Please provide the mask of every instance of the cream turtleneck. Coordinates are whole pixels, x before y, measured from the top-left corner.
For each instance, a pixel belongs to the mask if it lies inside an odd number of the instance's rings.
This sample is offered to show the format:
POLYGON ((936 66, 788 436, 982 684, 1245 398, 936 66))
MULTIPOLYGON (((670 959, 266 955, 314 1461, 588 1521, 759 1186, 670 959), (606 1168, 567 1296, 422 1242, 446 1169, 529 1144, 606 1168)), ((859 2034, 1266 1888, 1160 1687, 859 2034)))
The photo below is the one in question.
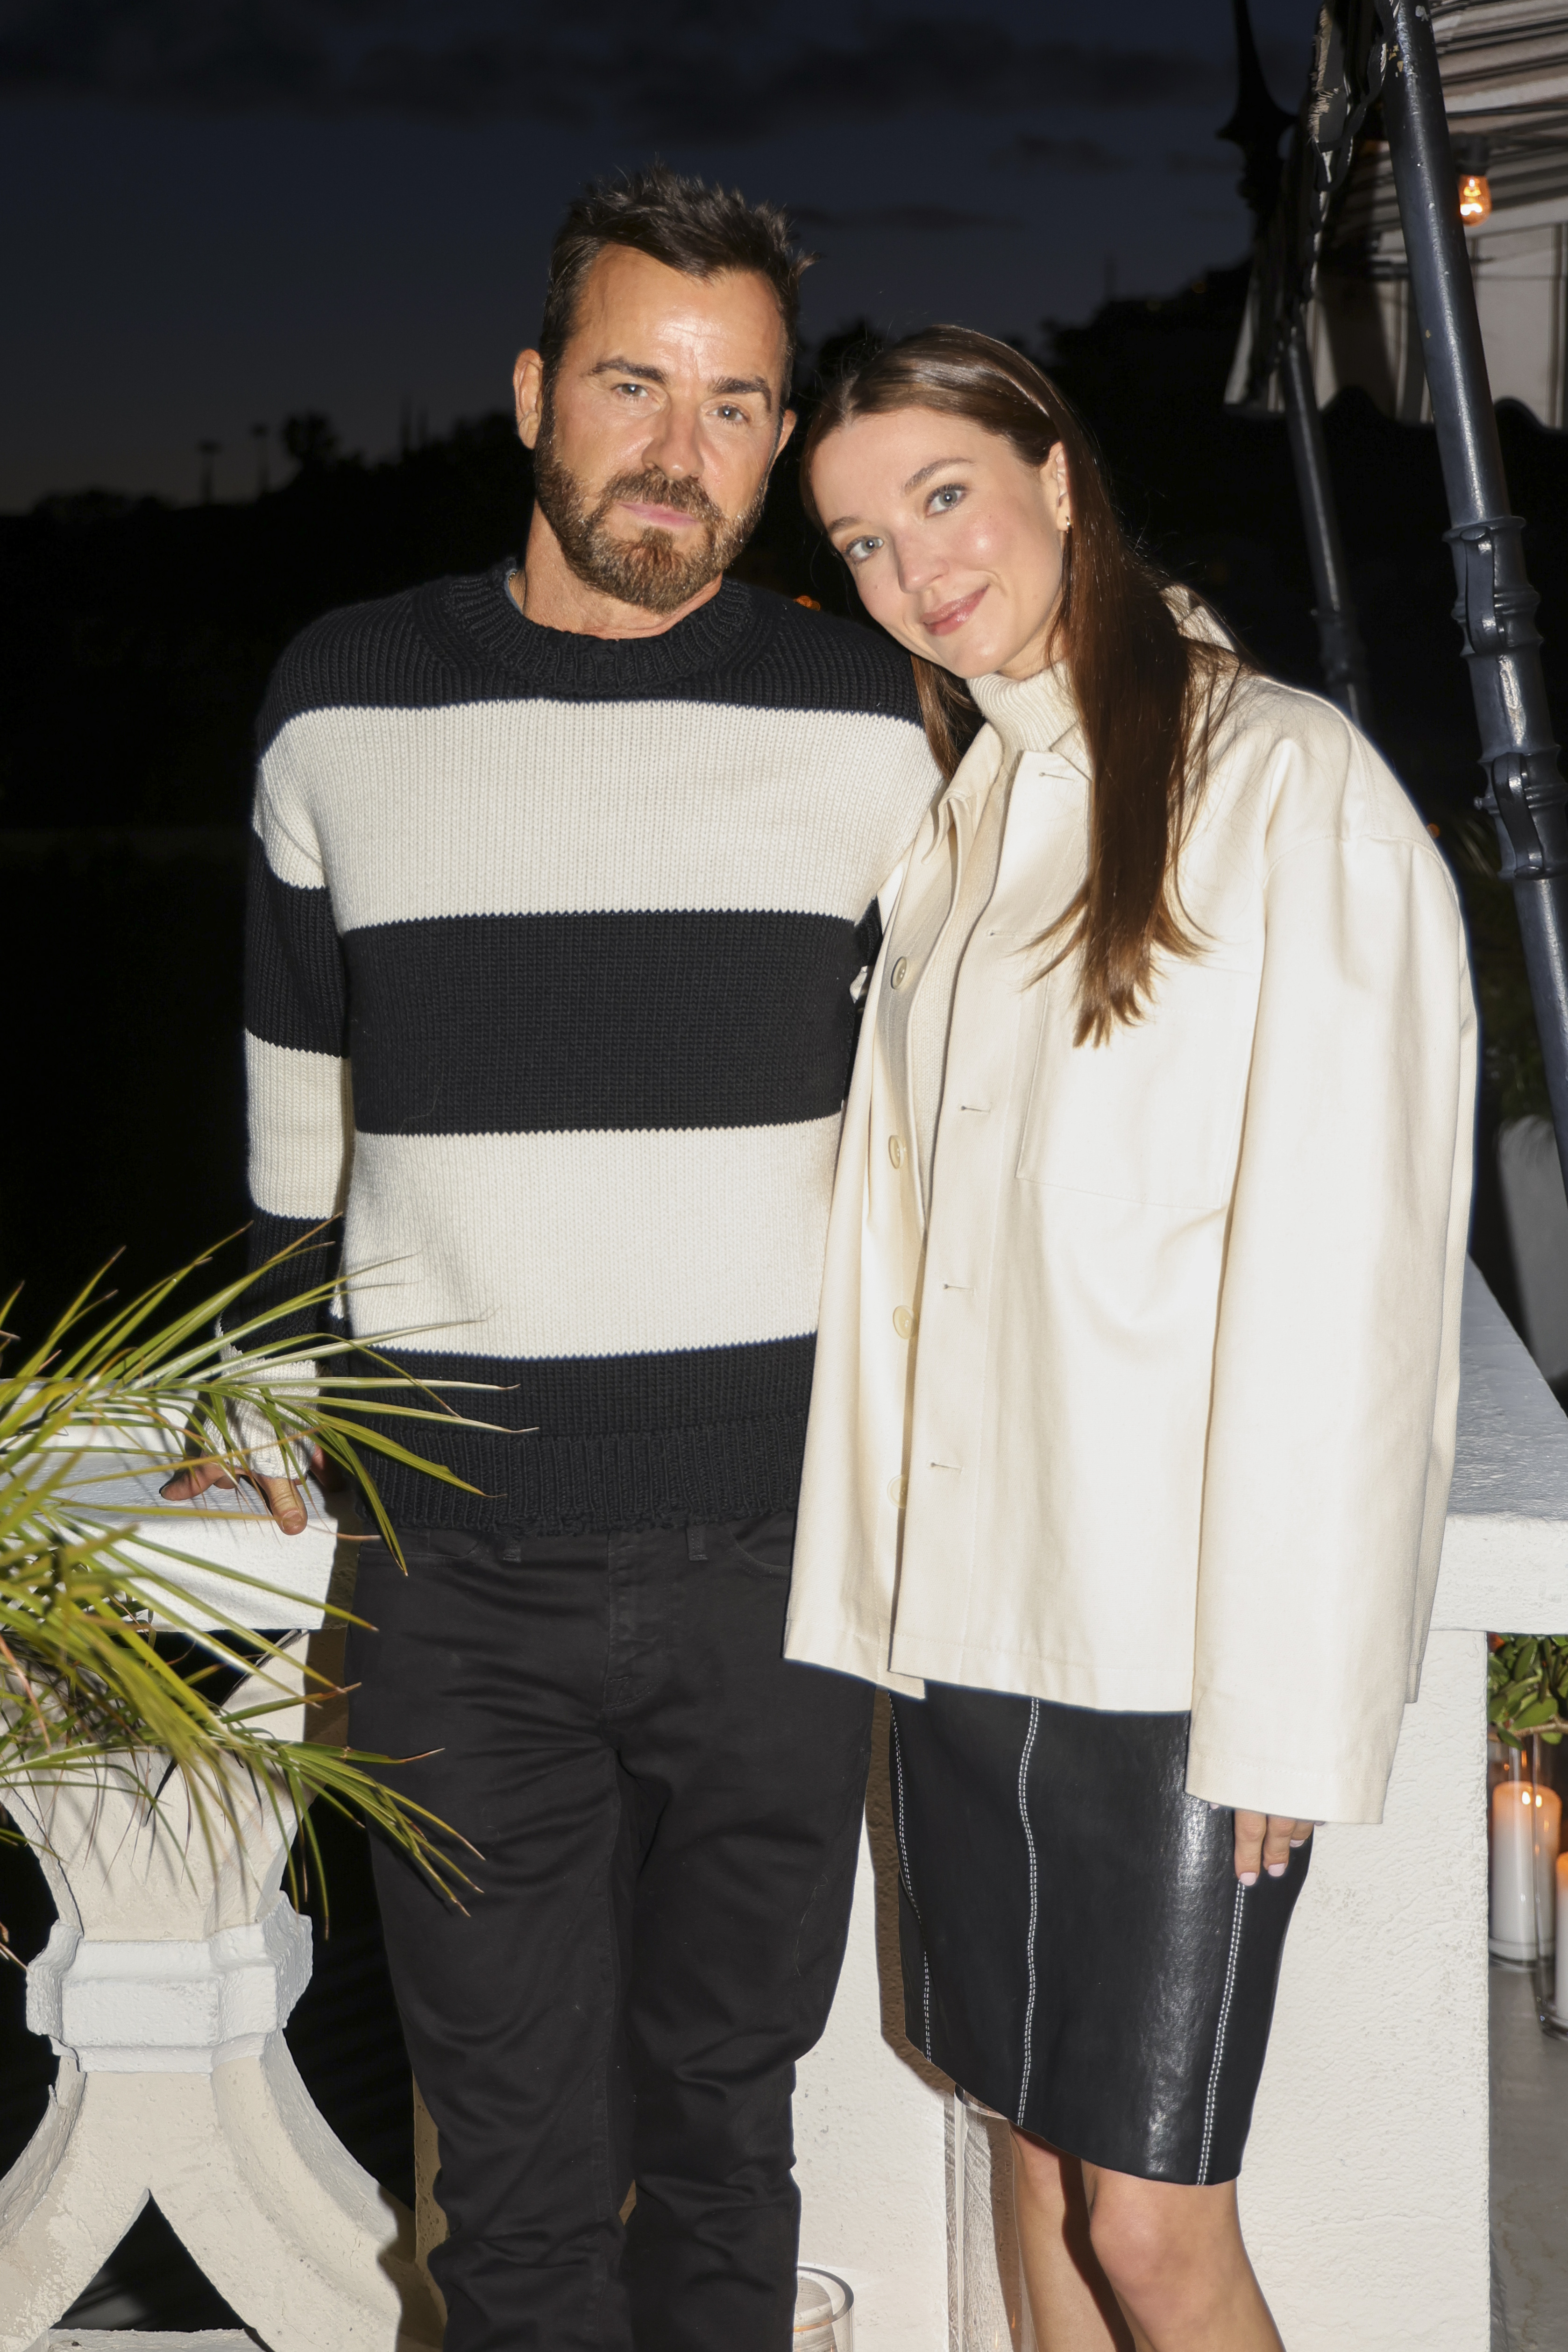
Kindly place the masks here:
MULTIPOLYGON (((912 1093, 916 1146, 928 1215, 931 1193, 934 1143, 943 1090, 948 1042, 957 977, 963 955, 994 893, 999 867, 1013 776, 1022 755, 1051 748, 1075 716, 1064 666, 1059 664, 1022 681, 990 673, 969 682, 975 702, 1001 741, 1003 756, 974 819, 974 831, 963 857, 955 901, 908 1010, 907 1055, 912 1093)), ((950 825, 946 835, 949 856, 957 860, 957 829, 950 825)))

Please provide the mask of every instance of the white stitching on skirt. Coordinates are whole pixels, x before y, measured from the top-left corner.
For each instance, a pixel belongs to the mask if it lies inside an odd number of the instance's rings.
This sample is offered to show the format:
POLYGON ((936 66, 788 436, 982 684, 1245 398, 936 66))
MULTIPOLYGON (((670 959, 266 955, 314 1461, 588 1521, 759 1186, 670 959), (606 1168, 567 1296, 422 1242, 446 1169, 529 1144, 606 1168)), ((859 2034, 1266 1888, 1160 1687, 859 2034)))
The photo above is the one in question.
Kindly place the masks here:
POLYGON ((921 1934, 923 1978, 923 2054, 931 2061, 931 1983, 929 1956, 925 1948, 923 1927, 909 1869, 905 1834, 903 1776, 900 1742, 896 1711, 889 1709, 897 1786, 896 1829, 902 1884, 921 1934))
POLYGON ((1236 1888, 1229 1953, 1205 2106, 1203 2133, 1196 2185, 1206 2186, 1222 2063, 1237 1967, 1246 1889, 1238 1880, 1236 1888))
POLYGON ((1017 1785, 1019 1810, 1028 1853, 1030 1905, 1026 1958, 1028 1992, 1025 2023, 1023 2068, 1016 2116, 1017 2127, 1023 2128, 1032 2063, 1032 2030, 1037 1994, 1036 1944, 1038 1911, 1037 1856, 1026 1805, 1026 1772, 1038 1728, 1040 1704, 1037 1698, 1030 1701, 1029 1723, 1020 1759, 1017 1785))

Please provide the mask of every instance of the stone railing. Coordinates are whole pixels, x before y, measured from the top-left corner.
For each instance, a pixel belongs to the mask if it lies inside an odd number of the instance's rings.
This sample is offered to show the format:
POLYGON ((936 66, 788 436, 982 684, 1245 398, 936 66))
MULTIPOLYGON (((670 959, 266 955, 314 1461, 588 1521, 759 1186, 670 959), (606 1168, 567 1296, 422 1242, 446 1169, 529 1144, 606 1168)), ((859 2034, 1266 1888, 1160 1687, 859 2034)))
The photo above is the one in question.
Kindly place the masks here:
MULTIPOLYGON (((1253 2257, 1292 2351, 1472 2352, 1489 2340, 1484 1629, 1568 1630, 1568 1423, 1473 1268, 1467 1295, 1459 1461, 1420 1705, 1409 1710, 1383 1827, 1324 1830, 1286 1952, 1275 2033, 1241 2189, 1253 2257)), ((42 2352, 51 2327, 152 2196, 221 2293, 272 2352, 408 2352, 440 2342, 412 2219, 352 2160, 314 2108, 289 2059, 282 2026, 310 1972, 310 1935, 280 1890, 290 1822, 261 1792, 210 1846, 168 1791, 156 1825, 110 1759, 93 1786, 6 1795, 49 1878, 59 1922, 29 1974, 28 2019, 60 2052, 58 2079, 39 2132, 0 2189, 0 2352, 42 2352)), ((900 2035, 886 1779, 874 1775, 849 1953, 827 2033, 801 2067, 795 2114, 805 2259, 843 2274, 856 2289, 856 2352, 933 2352, 1026 2345, 997 2142, 962 2109, 900 2035)), ((211 1560, 211 1576, 191 1578, 191 1610, 278 1625, 280 1607, 223 1580, 233 1566, 296 1590, 301 1651, 331 1586, 336 1528, 325 1516, 292 1543, 234 1508, 193 1510, 181 1546, 211 1560)))

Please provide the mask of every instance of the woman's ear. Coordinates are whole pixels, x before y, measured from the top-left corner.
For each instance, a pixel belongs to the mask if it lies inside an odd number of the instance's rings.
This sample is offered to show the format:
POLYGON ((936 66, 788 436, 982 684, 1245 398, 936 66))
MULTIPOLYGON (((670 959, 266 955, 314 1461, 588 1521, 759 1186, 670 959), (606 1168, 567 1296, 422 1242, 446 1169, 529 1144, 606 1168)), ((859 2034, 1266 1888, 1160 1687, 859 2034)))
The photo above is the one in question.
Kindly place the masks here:
POLYGON ((1071 527, 1071 501, 1068 465, 1064 445, 1058 441, 1048 453, 1045 468, 1049 496, 1053 503, 1053 518, 1059 531, 1064 531, 1071 527))

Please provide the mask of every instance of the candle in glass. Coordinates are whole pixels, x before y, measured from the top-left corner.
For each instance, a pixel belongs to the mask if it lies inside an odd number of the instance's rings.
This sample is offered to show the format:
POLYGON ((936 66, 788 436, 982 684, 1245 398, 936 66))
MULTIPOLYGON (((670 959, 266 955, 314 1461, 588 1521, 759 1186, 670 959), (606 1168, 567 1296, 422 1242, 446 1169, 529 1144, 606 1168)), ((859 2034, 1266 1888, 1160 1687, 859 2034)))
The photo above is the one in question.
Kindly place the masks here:
POLYGON ((1536 1958, 1536 1910, 1531 1890, 1532 1864, 1544 1958, 1556 1948, 1556 1870, 1561 1824, 1561 1802, 1555 1791, 1525 1780, 1500 1780, 1492 1793, 1490 1949, 1501 1958, 1527 1962, 1536 1958))
POLYGON ((1568 2020, 1568 1853, 1558 1856, 1555 1874, 1556 1917, 1556 1942, 1554 2006, 1560 2019, 1568 2020))

